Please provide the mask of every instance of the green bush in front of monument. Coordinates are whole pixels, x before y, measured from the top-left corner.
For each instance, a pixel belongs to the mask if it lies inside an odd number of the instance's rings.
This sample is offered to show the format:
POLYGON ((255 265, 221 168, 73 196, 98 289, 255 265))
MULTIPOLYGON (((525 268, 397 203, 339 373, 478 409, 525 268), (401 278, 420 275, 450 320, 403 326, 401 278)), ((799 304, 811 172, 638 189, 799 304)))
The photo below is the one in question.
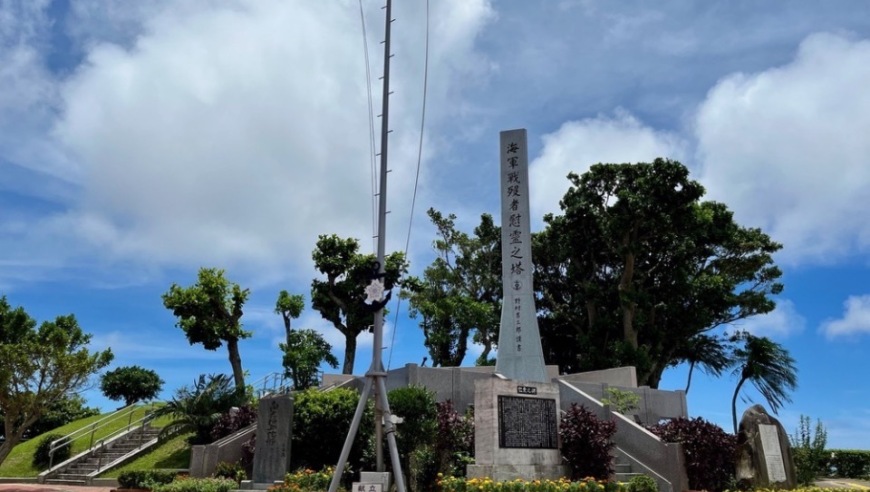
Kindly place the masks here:
POLYGON ((639 475, 630 479, 627 485, 627 492, 657 492, 659 491, 657 482, 652 478, 646 475, 639 475))
MULTIPOLYGON (((340 454, 352 421, 359 399, 359 392, 346 388, 336 388, 328 392, 322 392, 314 388, 295 393, 291 453, 291 469, 304 468, 318 470, 335 463, 340 454)), ((364 414, 348 460, 350 468, 359 469, 363 454, 363 446, 359 444, 371 441, 374 427, 372 406, 370 403, 364 414)))
POLYGON ((434 452, 427 451, 435 443, 437 427, 435 393, 421 386, 409 386, 402 388, 397 388, 387 393, 391 411, 394 415, 402 419, 401 423, 397 424, 396 441, 403 471, 413 479, 412 490, 417 491, 422 490, 432 484, 433 480, 432 472, 437 473, 437 465, 433 465, 435 458, 434 452))

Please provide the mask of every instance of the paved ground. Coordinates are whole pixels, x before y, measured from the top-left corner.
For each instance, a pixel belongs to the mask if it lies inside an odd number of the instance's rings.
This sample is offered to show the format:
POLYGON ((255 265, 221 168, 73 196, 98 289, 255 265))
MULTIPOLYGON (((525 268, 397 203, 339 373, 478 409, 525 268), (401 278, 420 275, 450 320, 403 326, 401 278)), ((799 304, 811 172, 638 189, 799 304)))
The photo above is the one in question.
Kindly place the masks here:
POLYGON ((825 488, 847 488, 865 490, 870 490, 870 481, 854 479, 832 479, 824 479, 816 481, 816 485, 825 488))

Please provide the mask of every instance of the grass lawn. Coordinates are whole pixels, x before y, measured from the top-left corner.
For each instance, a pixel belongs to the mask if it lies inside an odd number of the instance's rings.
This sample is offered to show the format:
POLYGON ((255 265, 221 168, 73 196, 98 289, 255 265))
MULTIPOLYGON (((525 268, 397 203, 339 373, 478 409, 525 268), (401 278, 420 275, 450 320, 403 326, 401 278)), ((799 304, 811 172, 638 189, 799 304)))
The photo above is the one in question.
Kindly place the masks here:
POLYGON ((140 470, 167 469, 188 469, 190 462, 190 446, 186 440, 193 434, 183 434, 175 437, 153 448, 145 454, 137 457, 119 467, 114 468, 100 475, 100 478, 117 478, 119 474, 125 471, 140 470))
MULTIPOLYGON (((0 466, 0 477, 36 477, 41 470, 34 468, 31 462, 34 452, 45 435, 50 434, 57 434, 65 436, 73 432, 84 428, 111 414, 111 413, 85 418, 65 425, 47 433, 40 435, 19 444, 14 448, 4 462, 0 466)), ((127 426, 129 419, 125 417, 109 423, 93 434, 95 442, 104 437, 127 426)), ((87 449, 91 442, 91 432, 86 432, 81 436, 73 441, 70 456, 74 456, 87 449)), ((145 415, 151 408, 151 404, 138 406, 134 409, 132 418, 134 422, 145 415)), ((160 421, 154 424, 159 425, 160 421)))

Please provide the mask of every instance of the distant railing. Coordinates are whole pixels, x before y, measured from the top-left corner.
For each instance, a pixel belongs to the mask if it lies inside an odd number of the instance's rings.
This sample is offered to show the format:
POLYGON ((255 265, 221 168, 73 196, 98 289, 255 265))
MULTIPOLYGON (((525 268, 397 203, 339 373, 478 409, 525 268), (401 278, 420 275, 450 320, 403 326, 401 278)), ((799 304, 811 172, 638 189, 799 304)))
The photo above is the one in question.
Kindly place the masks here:
POLYGON ((251 384, 258 398, 260 398, 269 394, 286 393, 292 389, 292 381, 288 378, 285 377, 283 373, 275 372, 266 375, 259 380, 251 384))
POLYGON ((66 446, 72 447, 73 442, 89 435, 87 449, 94 450, 95 440, 101 447, 105 447, 105 442, 137 426, 145 427, 154 417, 155 403, 150 403, 150 407, 133 404, 118 410, 57 440, 52 441, 49 450, 49 470, 53 468, 54 453, 59 449, 66 446), (96 435, 102 430, 114 423, 127 418, 127 424, 105 435, 96 435), (134 421, 137 410, 145 409, 143 416, 134 421))

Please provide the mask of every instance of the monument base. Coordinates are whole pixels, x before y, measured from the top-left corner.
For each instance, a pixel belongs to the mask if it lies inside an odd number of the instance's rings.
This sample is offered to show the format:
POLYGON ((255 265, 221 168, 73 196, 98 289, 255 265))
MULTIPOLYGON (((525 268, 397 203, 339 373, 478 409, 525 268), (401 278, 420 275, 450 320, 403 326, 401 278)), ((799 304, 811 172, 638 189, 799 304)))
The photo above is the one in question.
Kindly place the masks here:
POLYGON ((567 467, 563 465, 530 465, 503 464, 499 465, 467 465, 466 473, 468 478, 489 478, 497 482, 514 480, 519 478, 527 481, 538 480, 557 480, 560 478, 569 476, 567 467))
POLYGON ((558 446, 558 431, 559 389, 557 384, 500 379, 494 377, 475 382, 475 464, 467 466, 467 476, 480 478, 487 477, 497 481, 520 479, 530 480, 545 479, 557 479, 567 475, 558 446))

